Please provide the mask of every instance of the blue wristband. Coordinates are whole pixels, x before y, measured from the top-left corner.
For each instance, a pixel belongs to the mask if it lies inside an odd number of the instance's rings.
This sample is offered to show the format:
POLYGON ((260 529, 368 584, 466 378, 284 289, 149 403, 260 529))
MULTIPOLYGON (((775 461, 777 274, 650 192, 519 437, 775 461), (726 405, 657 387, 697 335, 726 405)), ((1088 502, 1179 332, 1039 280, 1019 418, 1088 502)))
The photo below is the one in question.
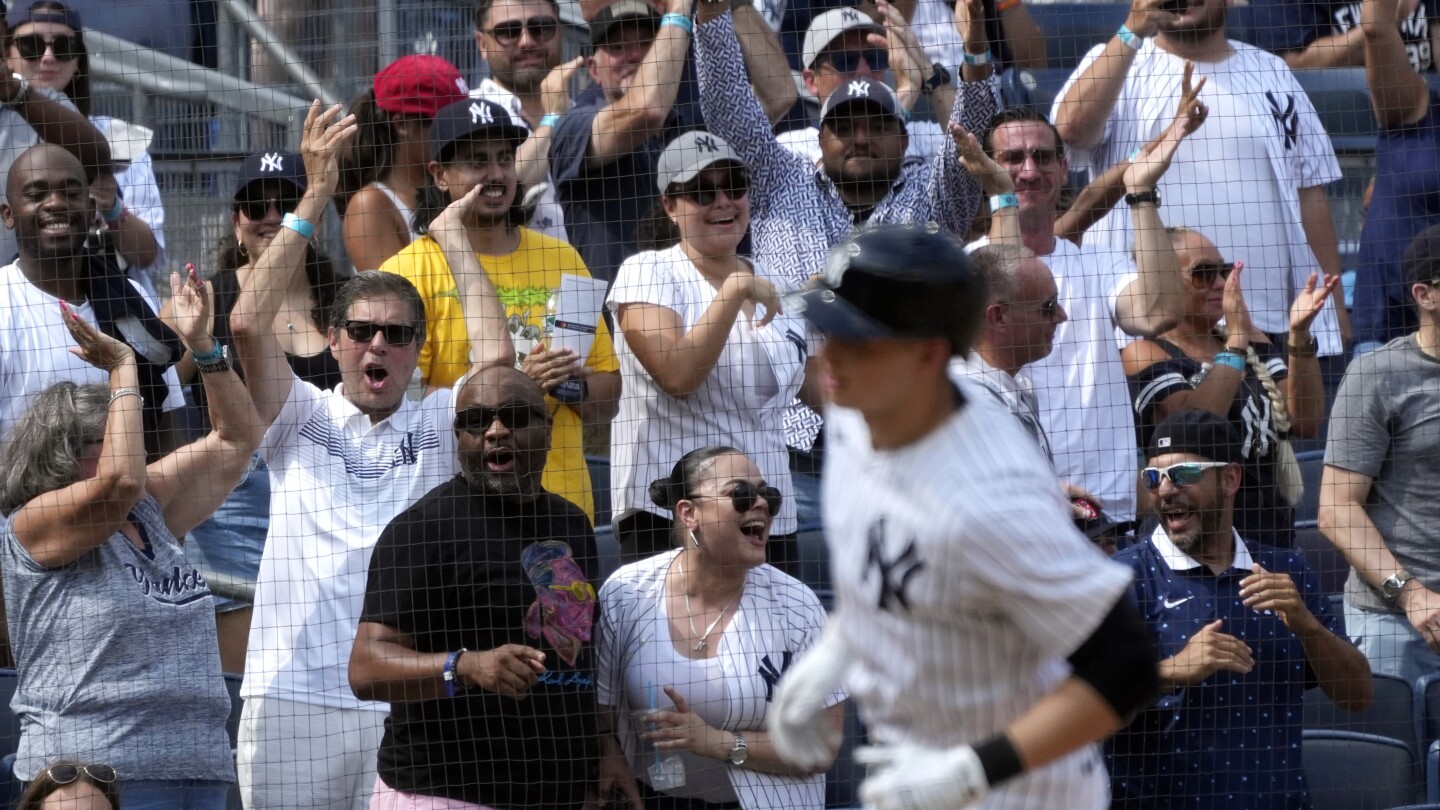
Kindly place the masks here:
POLYGON ((314 224, 304 219, 293 213, 286 213, 283 218, 281 225, 298 233, 307 240, 314 238, 315 228, 314 224))
POLYGON ((662 16, 659 25, 660 27, 671 26, 680 27, 688 33, 693 33, 693 23, 689 16, 683 14, 673 13, 667 13, 662 16))
POLYGON ((123 201, 118 195, 113 206, 109 211, 102 212, 102 217, 108 225, 113 225, 117 223, 123 215, 125 210, 123 201))
POLYGON ((219 341, 215 341, 210 352, 203 355, 192 350, 192 359, 198 364, 213 364, 221 361, 224 357, 224 351, 222 346, 219 341))
POLYGON ((988 49, 980 54, 972 54, 968 52, 963 52, 963 60, 965 65, 974 66, 983 66, 991 63, 992 59, 992 52, 988 49))
POLYGON ((1129 29, 1126 25, 1122 24, 1117 30, 1116 35, 1125 45, 1133 50, 1139 50, 1142 38, 1129 29))
POLYGON ((1224 350, 1216 354, 1213 361, 1213 366, 1226 366, 1235 370, 1243 374, 1246 370, 1247 363, 1245 359, 1238 354, 1228 350, 1224 350))
POLYGON ((462 648, 449 654, 444 664, 442 672, 445 688, 446 697, 454 697, 457 691, 456 686, 457 676, 455 670, 456 665, 461 655, 465 654, 469 650, 462 648))
POLYGON ((1014 193, 1003 193, 1001 194, 993 195, 989 197, 989 204, 990 212, 993 214, 1004 208, 1011 207, 1019 208, 1018 196, 1014 193))
POLYGON ((554 128, 560 119, 560 115, 553 113, 547 113, 540 118, 539 127, 549 127, 554 128))

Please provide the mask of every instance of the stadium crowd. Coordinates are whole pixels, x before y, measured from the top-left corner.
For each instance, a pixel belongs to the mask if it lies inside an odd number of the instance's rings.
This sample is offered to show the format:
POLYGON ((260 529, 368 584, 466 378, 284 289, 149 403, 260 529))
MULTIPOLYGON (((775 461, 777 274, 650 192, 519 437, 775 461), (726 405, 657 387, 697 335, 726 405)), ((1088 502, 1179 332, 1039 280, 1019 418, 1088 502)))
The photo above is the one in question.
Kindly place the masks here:
POLYGON ((476 0, 473 37, 488 74, 476 84, 434 53, 399 57, 350 105, 311 104, 297 146, 244 157, 213 266, 182 265, 166 254, 165 213, 144 127, 93 113, 85 21, 65 0, 12 0, 0 36, 8 71, 0 79, 0 571, 19 746, 5 761, 22 808, 270 808, 824 808, 829 770, 864 733, 845 713, 875 725, 863 802, 874 807, 1310 808, 1301 748, 1306 690, 1363 713, 1378 675, 1419 683, 1440 672, 1440 506, 1427 487, 1440 465, 1440 141, 1429 34, 1440 11, 1417 2, 1253 2, 1270 35, 1259 47, 1227 37, 1228 0, 1134 0, 1119 30, 1084 56, 1047 110, 1003 101, 1001 71, 1045 65, 1044 41, 1022 0, 883 0, 816 10, 791 53, 775 5, 739 0, 580 0, 589 45, 568 61, 557 0, 476 0), (1000 471, 1035 462, 998 504, 939 503, 920 535, 833 530, 864 489, 899 486, 953 448, 909 431, 932 414, 900 382, 945 380, 924 390, 1002 424, 967 456, 1000 471), (1326 188, 1342 176, 1335 149, 1296 69, 1363 67, 1380 137, 1353 288, 1349 290, 1326 188), (817 678, 849 599, 881 613, 986 631, 908 661, 895 638, 877 639, 847 680, 817 678), (1045 754, 982 742, 994 734, 1022 740, 1012 703, 1075 688, 1104 698, 1107 739, 1045 754), (916 301, 865 252, 906 237, 942 239, 966 301, 916 301), (1349 569, 1342 595, 1326 592, 1296 523, 1305 502, 1349 569), (777 715, 788 677, 809 657, 811 745, 777 715), (1021 530, 1044 533, 1008 568, 979 519, 1010 510, 1021 530), (832 600, 813 534, 834 535, 826 558, 864 573, 832 600), (1092 640, 1119 632, 1144 675, 1106 665, 1092 640), (912 689, 944 693, 935 715, 894 710, 912 689), (1306 484, 1294 445, 1324 446, 1323 476, 1306 484), (1015 682, 963 685, 961 657, 1015 682), (940 336, 908 329, 956 314, 940 336), (242 677, 236 723, 225 678, 242 677), (326 227, 346 255, 326 255, 326 227))

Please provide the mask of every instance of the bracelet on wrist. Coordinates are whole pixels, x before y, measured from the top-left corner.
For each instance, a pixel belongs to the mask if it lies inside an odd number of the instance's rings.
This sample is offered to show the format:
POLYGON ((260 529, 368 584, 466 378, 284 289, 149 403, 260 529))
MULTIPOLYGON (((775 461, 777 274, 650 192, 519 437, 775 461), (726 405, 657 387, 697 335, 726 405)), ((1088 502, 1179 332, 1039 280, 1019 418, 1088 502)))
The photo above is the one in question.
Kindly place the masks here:
POLYGON ((1318 348, 1317 343, 1313 335, 1307 334, 1304 342, 1297 342, 1294 335, 1291 335, 1287 347, 1289 355, 1296 358, 1305 359, 1318 357, 1318 348))
POLYGON ((1143 38, 1129 29, 1127 25, 1123 24, 1117 29, 1116 35, 1122 42, 1125 45, 1131 49, 1137 51, 1141 46, 1143 38))
POLYGON ((1160 198, 1156 189, 1151 190, 1135 193, 1127 193, 1124 198, 1128 206, 1133 207, 1143 203, 1152 203, 1159 208, 1160 202, 1160 198))
POLYGON ((448 655, 443 667, 442 672, 445 688, 446 697, 454 697, 457 692, 457 681, 456 666, 460 657, 469 650, 461 648, 448 655))
POLYGON ((1246 368, 1246 362, 1245 358, 1238 354, 1227 349, 1216 354, 1213 360, 1212 366, 1215 367, 1225 366, 1243 374, 1246 368))
POLYGON ((977 67, 986 65, 991 63, 992 59, 992 52, 988 49, 980 54, 972 54, 967 51, 963 53, 963 60, 965 65, 977 67))
POLYGON ((558 123, 560 119, 560 114, 554 113, 546 113, 539 121, 539 127, 547 127, 554 128, 558 123))
POLYGON ((191 352, 193 360, 197 363, 213 363, 224 358, 224 350, 220 343, 212 339, 212 347, 210 351, 203 353, 197 352, 192 348, 191 352))
POLYGON ((309 221, 301 217, 294 213, 286 213, 283 218, 281 225, 296 232, 308 240, 313 238, 315 233, 315 225, 309 221))
POLYGON ((1014 192, 991 195, 989 198, 989 207, 992 214, 996 213, 1001 209, 1011 207, 1019 208, 1018 197, 1014 192))
POLYGON ((689 16, 682 14, 672 12, 663 15, 660 20, 659 27, 673 26, 681 28, 688 33, 693 33, 693 23, 689 16))
POLYGON ((117 196, 113 205, 109 210, 101 212, 102 218, 108 226, 114 226, 121 220, 124 215, 125 211, 123 200, 117 196))
POLYGON ((108 403, 113 403, 119 399, 129 396, 134 396, 143 400, 143 396, 139 388, 133 387, 125 387, 112 390, 108 403))

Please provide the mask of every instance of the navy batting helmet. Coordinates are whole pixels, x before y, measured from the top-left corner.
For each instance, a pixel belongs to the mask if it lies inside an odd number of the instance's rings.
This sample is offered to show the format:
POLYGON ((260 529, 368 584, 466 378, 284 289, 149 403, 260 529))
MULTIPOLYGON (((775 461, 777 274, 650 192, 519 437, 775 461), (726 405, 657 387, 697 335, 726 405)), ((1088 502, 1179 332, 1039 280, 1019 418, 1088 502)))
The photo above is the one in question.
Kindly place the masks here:
POLYGON ((981 325, 988 292, 985 279, 969 259, 960 243, 933 224, 921 225, 880 225, 863 228, 831 250, 823 276, 805 290, 786 297, 785 310, 803 314, 820 332, 828 336, 861 340, 939 337, 947 338, 955 355, 967 352, 981 325))

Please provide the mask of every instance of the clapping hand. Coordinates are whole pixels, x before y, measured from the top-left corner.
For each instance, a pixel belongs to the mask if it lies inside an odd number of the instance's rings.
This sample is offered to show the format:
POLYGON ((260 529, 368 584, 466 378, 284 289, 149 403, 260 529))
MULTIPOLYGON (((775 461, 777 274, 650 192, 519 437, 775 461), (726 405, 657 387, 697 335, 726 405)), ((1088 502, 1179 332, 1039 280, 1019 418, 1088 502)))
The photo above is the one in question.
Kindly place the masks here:
POLYGON ((308 188, 332 192, 338 183, 339 173, 338 165, 340 153, 353 139, 359 130, 354 114, 339 118, 343 106, 338 104, 324 110, 318 99, 313 101, 307 113, 302 133, 301 154, 306 170, 308 188))
POLYGON ((69 349, 71 353, 92 366, 109 373, 126 363, 134 361, 134 352, 128 345, 101 332, 83 319, 63 301, 61 301, 62 320, 70 333, 78 345, 69 349))
POLYGON ((187 264, 185 278, 173 271, 170 275, 173 320, 176 331, 192 351, 207 351, 212 346, 196 347, 197 342, 214 342, 211 338, 213 323, 210 298, 198 276, 193 264, 187 264))

